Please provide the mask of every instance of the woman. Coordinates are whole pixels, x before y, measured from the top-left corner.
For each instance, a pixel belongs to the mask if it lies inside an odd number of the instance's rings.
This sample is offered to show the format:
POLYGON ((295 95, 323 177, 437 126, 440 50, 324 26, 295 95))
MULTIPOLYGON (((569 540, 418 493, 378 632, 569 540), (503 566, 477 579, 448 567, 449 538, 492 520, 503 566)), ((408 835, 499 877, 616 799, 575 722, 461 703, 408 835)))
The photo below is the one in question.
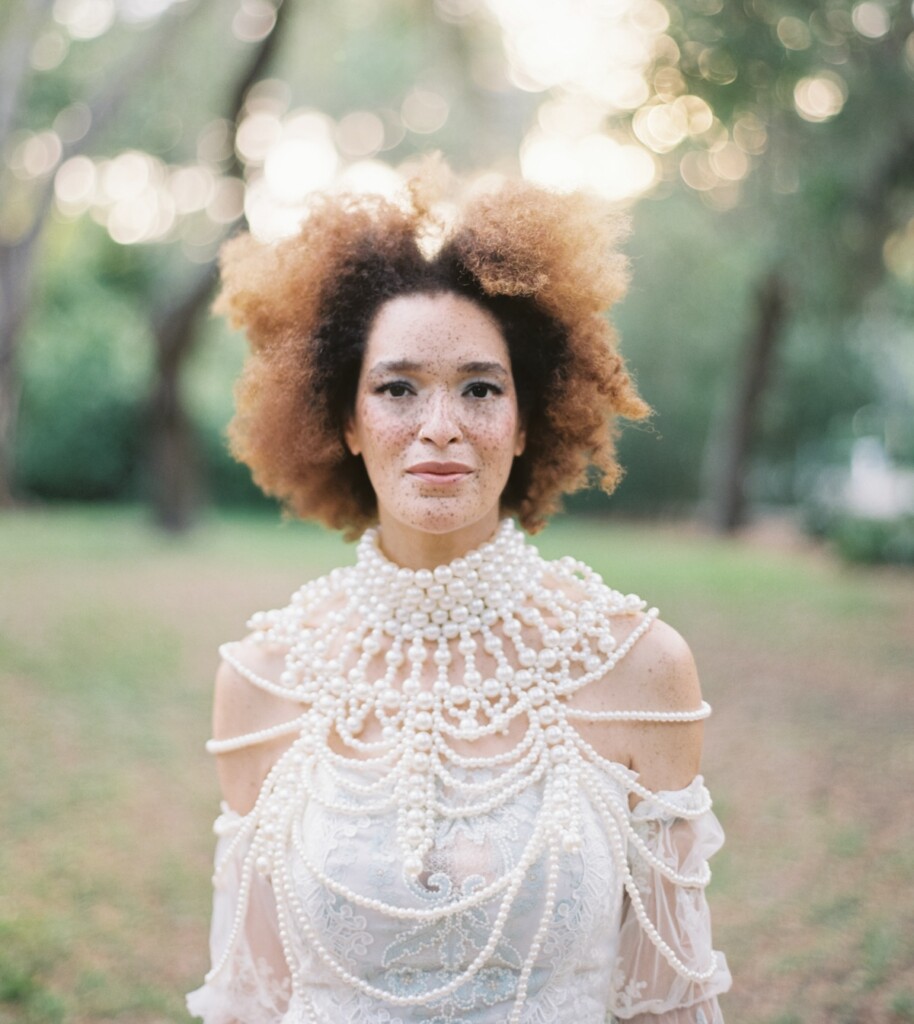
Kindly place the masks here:
POLYGON ((247 329, 253 351, 239 386, 231 443, 264 490, 281 498, 291 512, 361 536, 356 563, 302 587, 284 609, 254 616, 247 639, 221 648, 212 741, 225 800, 219 820, 211 972, 188 1006, 208 1023, 464 1024, 599 1024, 616 1019, 698 1024, 722 1022, 716 996, 730 986, 725 960, 711 949, 706 860, 723 841, 698 770, 704 705, 689 649, 641 600, 612 591, 586 566, 570 559, 546 563, 508 516, 535 532, 564 493, 583 486, 592 465, 609 491, 620 475, 612 444, 614 416, 646 416, 601 315, 625 290, 625 263, 613 251, 620 225, 596 200, 515 183, 468 201, 434 256, 424 244, 436 228, 425 184, 416 178, 404 203, 330 196, 316 201, 299 236, 271 248, 241 237, 225 251, 220 308, 247 329))

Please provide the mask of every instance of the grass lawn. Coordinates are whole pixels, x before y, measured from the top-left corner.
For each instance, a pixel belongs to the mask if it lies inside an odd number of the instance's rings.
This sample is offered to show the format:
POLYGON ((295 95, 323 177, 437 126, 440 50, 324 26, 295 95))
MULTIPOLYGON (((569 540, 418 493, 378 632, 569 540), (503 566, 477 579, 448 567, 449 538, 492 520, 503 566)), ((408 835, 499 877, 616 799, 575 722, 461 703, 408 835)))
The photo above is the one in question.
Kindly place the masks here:
MULTIPOLYGON (((303 580, 353 558, 353 549, 320 530, 258 517, 216 518, 184 539, 154 534, 138 511, 50 510, 0 516, 0 1023, 188 1021, 182 996, 205 972, 213 819, 218 799, 212 764, 204 752, 217 643, 240 635, 252 611, 281 605, 303 580)), ((561 521, 539 539, 545 555, 576 554, 595 566, 612 586, 641 593, 691 641, 715 715, 707 726, 705 772, 729 841, 714 863, 712 893, 717 945, 727 952, 737 983, 723 1005, 729 1024, 842 1024, 914 1020, 914 573, 844 568, 817 551, 715 541, 691 530, 561 521)))

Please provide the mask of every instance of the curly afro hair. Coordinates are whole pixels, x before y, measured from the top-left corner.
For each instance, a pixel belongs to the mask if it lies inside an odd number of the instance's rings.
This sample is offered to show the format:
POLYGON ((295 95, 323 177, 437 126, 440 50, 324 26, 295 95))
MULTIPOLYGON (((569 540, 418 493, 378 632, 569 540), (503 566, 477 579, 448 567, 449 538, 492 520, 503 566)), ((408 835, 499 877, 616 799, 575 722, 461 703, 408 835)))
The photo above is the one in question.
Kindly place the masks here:
POLYGON ((621 475, 614 447, 616 416, 639 420, 649 414, 615 348, 615 332, 602 314, 625 293, 628 266, 616 247, 626 228, 625 220, 592 195, 555 193, 525 182, 509 182, 464 202, 434 255, 427 255, 425 241, 444 230, 436 217, 434 188, 427 168, 409 182, 401 203, 375 196, 331 194, 315 197, 298 235, 271 246, 243 234, 225 244, 221 260, 223 287, 214 309, 246 330, 252 350, 236 387, 236 414, 228 430, 233 455, 251 468, 256 483, 298 517, 316 519, 353 537, 377 520, 376 499, 363 464, 343 443, 343 429, 352 411, 366 340, 381 304, 407 294, 452 292, 472 299, 496 317, 506 340, 527 440, 525 452, 517 458, 502 499, 503 511, 516 514, 524 528, 534 533, 558 507, 562 495, 586 487, 592 465, 605 492, 613 490, 621 475))

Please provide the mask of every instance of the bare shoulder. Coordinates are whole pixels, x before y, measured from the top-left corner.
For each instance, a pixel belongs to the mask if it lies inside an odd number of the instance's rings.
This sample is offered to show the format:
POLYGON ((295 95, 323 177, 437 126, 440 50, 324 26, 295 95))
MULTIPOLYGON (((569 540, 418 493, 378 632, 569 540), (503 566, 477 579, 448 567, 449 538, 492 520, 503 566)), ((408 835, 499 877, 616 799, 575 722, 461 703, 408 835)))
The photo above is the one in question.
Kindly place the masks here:
MULTIPOLYGON (((232 738, 265 727, 262 720, 273 718, 280 707, 289 703, 257 686, 231 662, 222 658, 216 673, 213 708, 213 734, 216 739, 232 738)), ((279 684, 288 649, 278 645, 266 646, 259 643, 250 635, 229 647, 232 660, 259 677, 273 684, 279 684)))
MULTIPOLYGON (((588 706, 595 710, 666 712, 693 711, 701 707, 702 696, 695 660, 686 641, 671 625, 656 619, 626 655, 604 679, 583 691, 588 706)), ((653 790, 675 790, 685 787, 699 773, 704 723, 698 722, 612 722, 591 726, 585 738, 603 755, 627 765, 638 772, 640 783, 653 790)), ((620 643, 643 621, 643 616, 615 616, 611 622, 613 634, 620 643)))
MULTIPOLYGON (((632 709, 658 711, 684 711, 697 709, 701 702, 701 690, 695 661, 687 642, 676 629, 657 618, 618 664, 612 673, 612 683, 619 696, 629 701, 632 709)), ((642 617, 633 620, 629 617, 614 617, 612 624, 614 634, 620 642, 639 625, 642 617)))
MULTIPOLYGON (((254 683, 231 663, 223 658, 216 673, 213 707, 213 735, 215 739, 229 739, 257 732, 292 720, 300 714, 300 705, 269 692, 254 683)), ((291 742, 291 737, 284 737, 217 755, 217 769, 223 796, 228 805, 240 813, 247 813, 253 806, 264 780, 275 762, 291 742)), ((250 636, 231 646, 232 660, 266 681, 279 684, 288 650, 280 645, 264 646, 250 636)))

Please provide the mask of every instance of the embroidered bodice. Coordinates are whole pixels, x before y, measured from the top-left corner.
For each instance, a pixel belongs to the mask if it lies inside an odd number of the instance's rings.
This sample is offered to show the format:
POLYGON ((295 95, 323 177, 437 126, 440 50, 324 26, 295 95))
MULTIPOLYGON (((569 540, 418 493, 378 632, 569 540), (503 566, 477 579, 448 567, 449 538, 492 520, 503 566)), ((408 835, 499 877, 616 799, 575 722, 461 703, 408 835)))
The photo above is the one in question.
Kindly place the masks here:
POLYGON ((234 644, 220 650, 239 675, 298 709, 291 721, 247 735, 209 742, 209 750, 221 753, 288 735, 292 741, 270 772, 252 811, 243 817, 224 807, 218 822, 211 971, 188 1005, 209 1024, 325 1022, 336 1024, 597 1024, 650 1011, 670 1023, 720 1024, 716 995, 730 984, 725 960, 712 950, 704 890, 709 878, 707 858, 723 841, 700 776, 683 791, 652 793, 624 766, 601 756, 583 737, 580 722, 698 720, 710 713, 707 705, 685 712, 592 709, 585 698, 651 627, 657 611, 609 588, 584 564, 568 559, 549 564, 507 520, 491 543, 435 571, 406 571, 385 560, 372 530, 360 542, 357 563, 304 586, 284 609, 253 617, 253 642, 285 651, 282 677, 271 681, 252 671, 234 644), (621 616, 631 621, 621 642, 611 632, 621 616))

